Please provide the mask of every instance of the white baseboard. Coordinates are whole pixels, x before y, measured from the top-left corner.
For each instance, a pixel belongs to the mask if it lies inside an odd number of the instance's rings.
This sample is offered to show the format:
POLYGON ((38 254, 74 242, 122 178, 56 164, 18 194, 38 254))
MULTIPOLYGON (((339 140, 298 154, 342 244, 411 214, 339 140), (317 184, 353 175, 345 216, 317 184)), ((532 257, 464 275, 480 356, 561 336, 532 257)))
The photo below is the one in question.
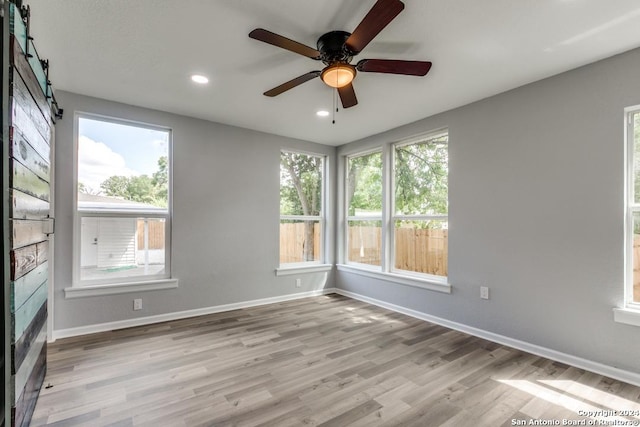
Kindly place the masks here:
POLYGON ((426 321, 527 352, 635 385, 640 387, 640 374, 624 370, 547 348, 487 331, 393 304, 337 288, 327 288, 318 290, 216 306, 119 321, 53 331, 53 342, 57 339, 83 335, 157 323, 258 306, 310 297, 335 293, 426 321))
POLYGON ((332 288, 327 288, 318 290, 267 298, 196 309, 138 318, 65 329, 54 330, 52 336, 52 342, 58 339, 84 335, 152 324, 162 322, 182 319, 210 314, 276 303, 309 297, 336 293, 336 289, 332 288))
POLYGON ((337 288, 332 291, 338 294, 397 312, 403 314, 433 323, 497 343, 501 344, 556 361, 618 380, 640 387, 640 374, 610 366, 533 344, 501 335, 417 311, 341 289, 337 288))

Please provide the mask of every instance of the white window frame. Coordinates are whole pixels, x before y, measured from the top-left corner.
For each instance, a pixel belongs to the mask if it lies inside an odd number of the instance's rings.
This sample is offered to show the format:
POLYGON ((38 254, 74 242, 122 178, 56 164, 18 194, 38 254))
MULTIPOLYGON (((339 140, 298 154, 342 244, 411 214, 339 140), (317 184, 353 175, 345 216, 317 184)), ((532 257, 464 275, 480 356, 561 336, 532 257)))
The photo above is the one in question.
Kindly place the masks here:
POLYGON ((624 226, 625 240, 624 299, 623 306, 614 308, 614 320, 618 322, 623 323, 640 326, 640 303, 633 301, 633 234, 634 224, 633 217, 634 213, 640 213, 640 203, 635 202, 634 187, 634 127, 633 116, 640 113, 640 106, 625 108, 624 140, 625 146, 625 217, 624 226))
MULTIPOLYGON (((420 143, 430 139, 434 139, 444 135, 448 135, 448 129, 443 129, 413 138, 394 143, 391 148, 390 152, 391 156, 391 167, 390 178, 391 182, 390 201, 390 210, 389 233, 390 239, 389 262, 389 270, 394 273, 410 276, 426 278, 428 280, 438 282, 446 281, 448 276, 439 276, 431 274, 408 271, 395 268, 395 252, 396 248, 395 243, 395 222, 406 220, 426 221, 433 220, 444 220, 448 222, 448 214, 415 214, 409 215, 397 213, 395 203, 396 184, 395 180, 396 172, 395 163, 396 165, 396 148, 420 143)), ((448 142, 447 144, 447 152, 448 150, 448 142)))
POLYGON ((413 144, 445 134, 449 134, 448 128, 441 128, 436 130, 382 145, 368 150, 351 153, 344 156, 343 178, 343 207, 342 212, 343 224, 341 228, 343 236, 341 262, 338 266, 338 270, 378 279, 398 284, 426 289, 446 293, 451 293, 451 286, 448 282, 448 277, 395 269, 394 264, 395 257, 394 230, 395 220, 406 219, 417 219, 421 220, 438 219, 448 219, 448 215, 395 215, 395 147, 413 144), (377 152, 382 153, 382 241, 381 267, 364 264, 348 260, 348 252, 349 248, 348 235, 349 220, 363 220, 362 217, 348 216, 348 175, 349 159, 365 156, 377 152))
POLYGON ((367 151, 345 156, 344 175, 345 190, 344 191, 344 204, 345 222, 343 230, 345 246, 344 251, 344 260, 347 265, 353 265, 366 270, 383 272, 387 263, 385 258, 385 240, 386 238, 384 217, 385 207, 385 154, 383 149, 379 147, 372 150, 367 151), (382 189, 382 207, 380 216, 367 216, 367 217, 352 215, 348 215, 349 205, 348 195, 349 181, 349 160, 380 153, 382 158, 382 181, 381 185, 382 189), (349 260, 349 221, 380 221, 382 230, 381 233, 381 255, 380 253, 381 266, 376 266, 371 264, 367 264, 349 260))
POLYGON ((74 120, 74 186, 73 209, 74 213, 72 277, 72 286, 65 289, 65 298, 74 298, 173 288, 179 287, 177 279, 171 277, 171 228, 172 206, 172 129, 167 127, 85 112, 75 112, 74 120), (83 209, 79 208, 77 195, 78 177, 79 122, 82 118, 160 131, 168 133, 168 147, 167 158, 168 182, 167 209, 83 209), (101 279, 81 280, 81 227, 82 219, 90 217, 119 218, 137 218, 165 219, 165 265, 164 272, 160 274, 101 279))
POLYGON ((304 221, 317 221, 320 225, 319 252, 319 259, 312 261, 306 261, 290 263, 280 263, 280 249, 278 245, 278 263, 279 267, 275 270, 277 276, 281 276, 305 273, 323 272, 330 270, 333 266, 326 264, 327 254, 327 244, 326 240, 327 232, 327 223, 326 216, 328 200, 327 199, 328 166, 327 156, 323 154, 293 149, 283 148, 279 153, 292 153, 319 158, 321 161, 321 207, 319 215, 279 215, 279 226, 283 220, 304 221))

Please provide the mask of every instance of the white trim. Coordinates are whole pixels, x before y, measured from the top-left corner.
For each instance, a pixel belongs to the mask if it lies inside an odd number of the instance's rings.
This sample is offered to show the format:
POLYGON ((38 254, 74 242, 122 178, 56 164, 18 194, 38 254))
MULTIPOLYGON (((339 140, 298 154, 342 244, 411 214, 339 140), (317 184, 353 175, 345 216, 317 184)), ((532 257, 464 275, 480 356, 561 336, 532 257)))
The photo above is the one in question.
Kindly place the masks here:
POLYGON ((392 219, 394 206, 394 156, 393 144, 387 144, 383 147, 382 158, 382 205, 383 219, 381 225, 381 270, 385 272, 389 271, 395 257, 395 245, 393 231, 393 223, 392 219))
POLYGON ((53 336, 54 340, 58 339, 109 331, 120 329, 146 325, 168 321, 177 320, 211 314, 276 303, 305 298, 336 293, 336 288, 326 288, 313 291, 266 298, 222 305, 189 310, 150 316, 105 323, 97 324, 65 329, 55 330, 53 336))
POLYGON ((438 138, 444 135, 448 136, 449 132, 449 126, 445 126, 438 129, 433 130, 425 132, 401 139, 390 143, 395 147, 401 147, 425 142, 429 140, 438 138))
POLYGON ((55 273, 54 269, 55 261, 55 202, 56 198, 55 191, 55 149, 56 145, 55 138, 55 129, 51 133, 49 158, 50 168, 50 178, 49 183, 50 189, 49 220, 47 221, 52 227, 48 236, 49 245, 48 248, 49 252, 48 257, 49 264, 48 269, 48 285, 47 312, 47 341, 52 340, 54 325, 55 291, 55 273))
POLYGON ((400 306, 341 289, 336 288, 335 292, 341 295, 381 307, 422 320, 430 322, 474 336, 530 353, 602 375, 640 387, 640 373, 625 370, 558 351, 480 329, 400 306))
POLYGON ((342 271, 376 279, 384 280, 390 282, 403 285, 450 294, 452 291, 452 286, 447 282, 447 278, 434 276, 426 277, 412 277, 391 272, 375 271, 368 268, 359 268, 352 265, 338 264, 337 267, 338 271, 342 271))
POLYGON ((281 221, 285 220, 304 221, 315 221, 319 222, 323 220, 321 216, 307 215, 280 215, 280 219, 281 221))
MULTIPOLYGON (((72 248, 72 284, 75 289, 65 288, 65 298, 74 298, 87 296, 106 295, 118 293, 135 292, 139 287, 129 290, 128 286, 137 285, 141 282, 132 282, 136 277, 113 278, 104 280, 82 279, 81 270, 81 222, 83 217, 121 217, 134 218, 138 217, 151 218, 161 218, 165 220, 165 269, 163 274, 146 276, 149 280, 144 285, 158 284, 154 289, 164 289, 168 288, 167 284, 160 285, 161 282, 170 282, 171 253, 173 186, 173 131, 171 127, 163 126, 82 111, 75 111, 73 127, 73 172, 74 182, 72 248), (167 133, 168 140, 167 153, 167 209, 151 209, 147 210, 138 208, 126 209, 80 209, 78 205, 77 187, 79 182, 78 178, 79 168, 78 164, 79 144, 79 128, 81 119, 127 126, 167 133), (100 292, 87 292, 87 289, 100 288, 100 292), (104 291, 105 287, 114 288, 108 292, 104 291), (115 292, 116 283, 122 286, 115 292)), ((177 287, 177 279, 175 285, 170 287, 177 287)))
POLYGON ((298 299, 335 293, 374 305, 415 318, 433 323, 494 342, 567 364, 625 382, 640 387, 640 374, 610 366, 529 343, 462 324, 355 293, 337 288, 326 288, 313 291, 248 301, 204 308, 112 322, 58 330, 53 332, 53 340, 138 326, 205 315, 298 299))
POLYGON ((305 150, 297 148, 289 148, 285 146, 281 146, 280 151, 282 153, 292 153, 301 154, 313 157, 318 157, 322 158, 327 157, 329 156, 320 152, 312 151, 305 150))
POLYGON ((348 165, 348 160, 351 159, 359 157, 367 156, 373 154, 378 153, 382 154, 383 149, 383 145, 378 145, 368 150, 362 151, 361 152, 358 148, 354 151, 341 154, 346 158, 346 162, 348 165))
POLYGON ((79 117, 90 120, 99 121, 112 122, 116 124, 128 126, 134 126, 143 128, 155 131, 172 131, 171 127, 159 125, 151 123, 128 119, 86 111, 77 110, 74 115, 75 117, 79 117))
POLYGON ((640 310, 633 309, 627 308, 613 308, 614 316, 614 321, 621 323, 627 324, 629 325, 640 326, 640 310))
POLYGON ((393 220, 396 221, 415 221, 413 220, 426 221, 435 220, 448 221, 448 214, 413 214, 411 215, 397 214, 393 216, 393 220))
POLYGON ((351 216, 347 216, 346 219, 348 221, 377 221, 382 222, 382 214, 378 215, 377 213, 365 213, 363 214, 351 216))
POLYGON ((276 276, 286 276, 291 275, 311 273, 324 272, 331 271, 334 265, 330 264, 320 264, 306 265, 302 264, 298 266, 290 265, 288 266, 284 265, 280 268, 276 268, 275 271, 276 276))
POLYGON ((634 303, 634 251, 633 247, 634 243, 634 215, 640 211, 640 206, 636 202, 634 193, 635 189, 635 125, 633 120, 633 116, 640 113, 640 106, 625 108, 624 140, 625 146, 624 154, 625 156, 625 166, 624 170, 625 176, 624 185, 625 195, 624 238, 624 299, 626 308, 620 309, 614 309, 614 320, 617 322, 640 326, 640 310, 628 306, 634 303))
POLYGON ((335 186, 333 169, 335 160, 335 156, 326 155, 323 162, 323 182, 322 203, 323 211, 322 215, 321 232, 321 261, 325 264, 330 264, 332 269, 335 261, 335 244, 334 235, 335 237, 334 221, 335 213, 333 205, 333 201, 335 197, 335 186))
POLYGON ((137 217, 160 218, 169 218, 170 216, 168 209, 160 208, 153 208, 145 209, 138 207, 116 209, 114 208, 77 208, 78 215, 85 217, 137 217))
POLYGON ((178 288, 178 279, 161 279, 147 282, 133 282, 108 285, 82 286, 68 287, 64 289, 66 299, 90 297, 147 291, 178 288))

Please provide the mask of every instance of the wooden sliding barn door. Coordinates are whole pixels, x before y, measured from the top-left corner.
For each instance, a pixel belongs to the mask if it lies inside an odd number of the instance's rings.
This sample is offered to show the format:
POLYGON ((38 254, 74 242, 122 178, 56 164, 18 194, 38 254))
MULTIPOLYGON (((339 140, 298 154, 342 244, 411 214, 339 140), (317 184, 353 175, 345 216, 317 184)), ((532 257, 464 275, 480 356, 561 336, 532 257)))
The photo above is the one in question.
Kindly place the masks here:
POLYGON ((47 308, 49 268, 49 236, 52 232, 52 221, 50 217, 51 143, 53 137, 52 98, 46 71, 47 63, 40 60, 29 36, 28 10, 21 10, 15 4, 5 3, 3 8, 2 49, 2 133, 3 159, 2 163, 3 205, 3 312, 5 322, 4 337, 4 368, 5 399, 3 410, 6 425, 25 426, 29 424, 46 372, 47 308))

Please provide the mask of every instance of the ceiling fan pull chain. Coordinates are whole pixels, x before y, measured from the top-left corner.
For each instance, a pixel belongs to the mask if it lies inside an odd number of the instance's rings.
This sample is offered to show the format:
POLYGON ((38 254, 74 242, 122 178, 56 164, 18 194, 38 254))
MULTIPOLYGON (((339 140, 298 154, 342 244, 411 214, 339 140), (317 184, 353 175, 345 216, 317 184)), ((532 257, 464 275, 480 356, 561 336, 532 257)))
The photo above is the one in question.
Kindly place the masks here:
POLYGON ((337 100, 338 92, 337 87, 333 92, 333 117, 332 124, 335 124, 335 118, 336 112, 338 112, 337 100))

